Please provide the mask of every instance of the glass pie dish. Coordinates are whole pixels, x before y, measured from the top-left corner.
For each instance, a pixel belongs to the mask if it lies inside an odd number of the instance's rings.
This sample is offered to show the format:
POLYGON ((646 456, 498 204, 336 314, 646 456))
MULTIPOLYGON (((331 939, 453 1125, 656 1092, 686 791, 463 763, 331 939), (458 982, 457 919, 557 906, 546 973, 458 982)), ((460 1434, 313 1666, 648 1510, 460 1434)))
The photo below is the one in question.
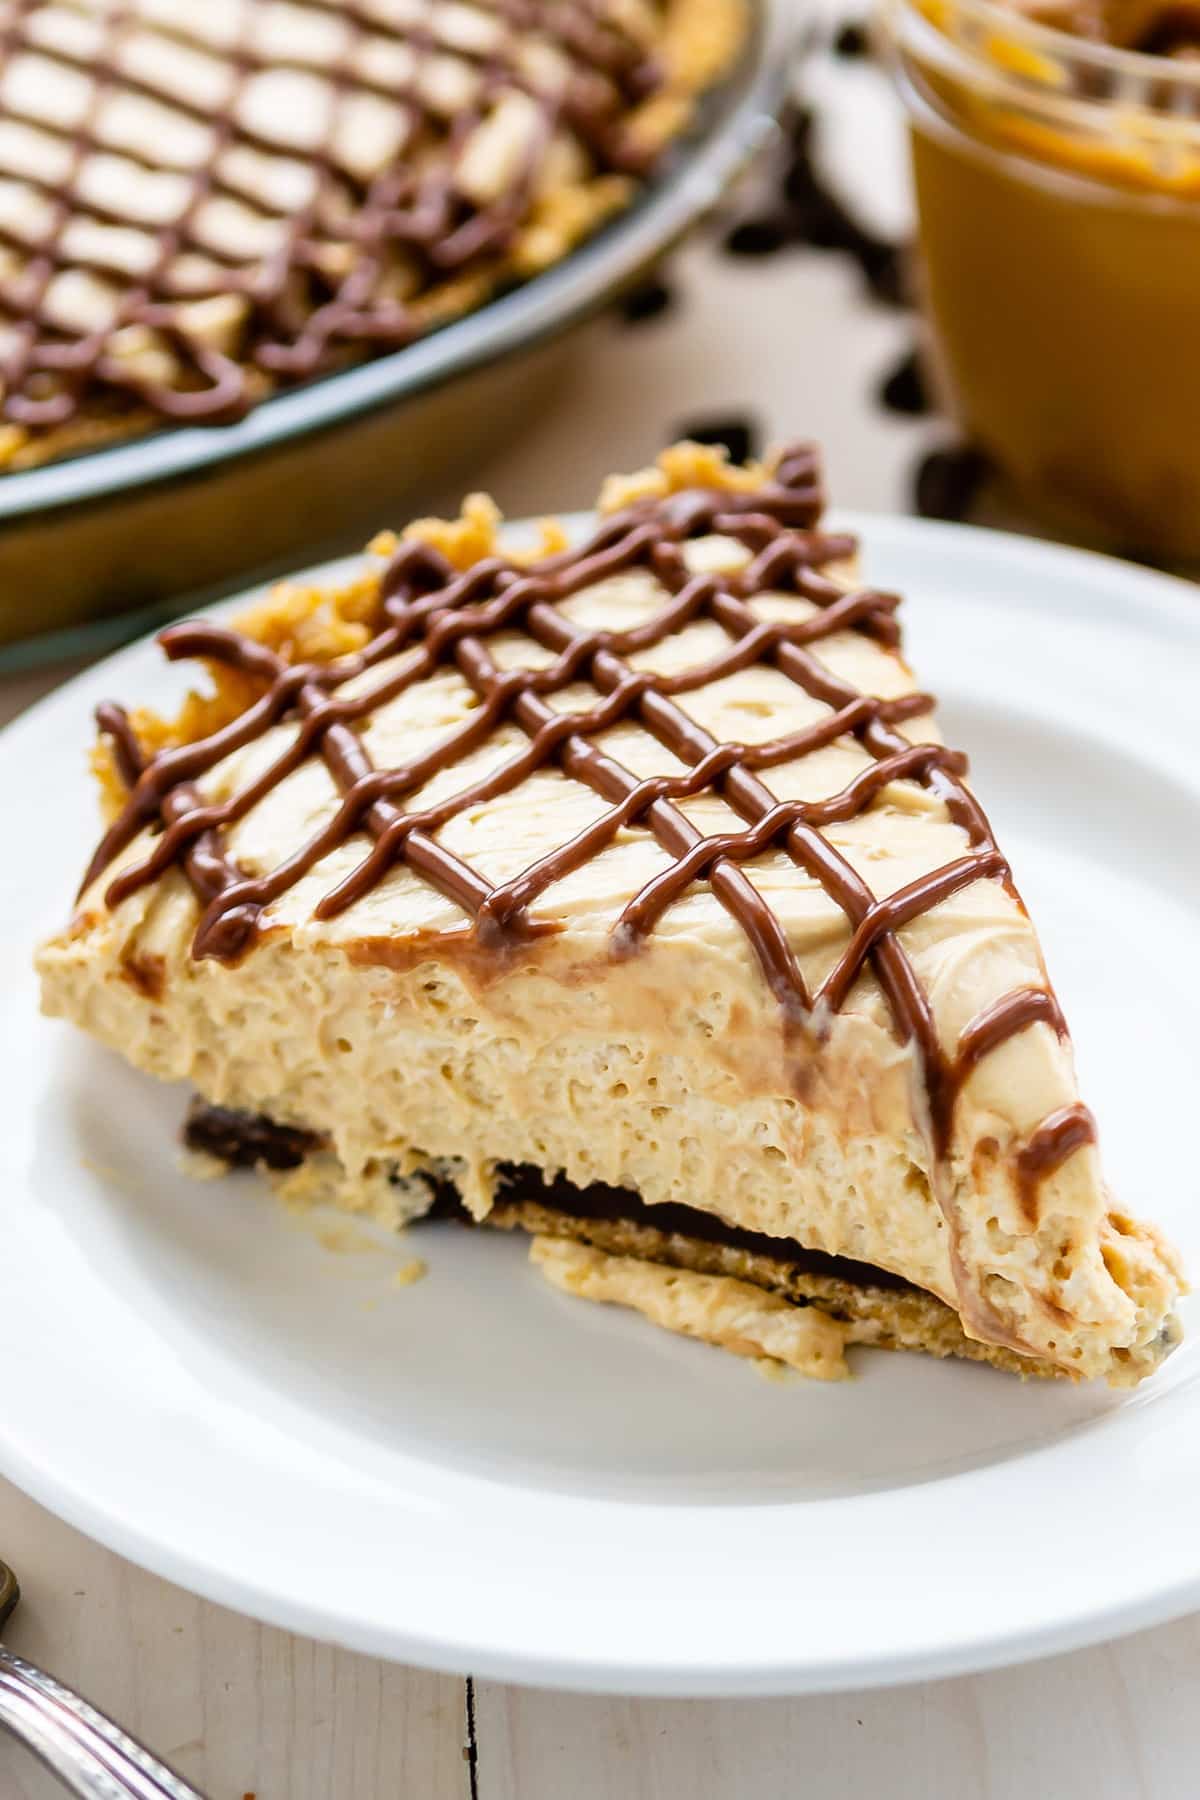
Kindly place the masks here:
POLYGON ((231 424, 173 427, 0 476, 0 666, 13 667, 94 647, 194 601, 296 564, 303 552, 357 546, 376 524, 439 482, 457 480, 475 458, 543 405, 570 345, 569 333, 634 283, 709 210, 771 133, 786 87, 797 27, 782 0, 752 0, 748 33, 733 68, 698 102, 691 125, 669 149, 632 204, 552 267, 403 348, 275 394, 231 424))

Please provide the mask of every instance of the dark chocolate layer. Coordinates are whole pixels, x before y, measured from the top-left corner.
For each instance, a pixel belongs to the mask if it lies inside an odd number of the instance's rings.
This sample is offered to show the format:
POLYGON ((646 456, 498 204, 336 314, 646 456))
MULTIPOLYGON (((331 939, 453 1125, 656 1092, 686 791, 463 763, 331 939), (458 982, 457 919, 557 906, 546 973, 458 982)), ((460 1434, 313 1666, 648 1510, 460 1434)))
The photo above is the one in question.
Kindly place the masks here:
MULTIPOLYGON (((598 1182, 579 1187, 560 1173, 548 1177, 534 1165, 503 1163, 499 1166, 496 1206, 532 1202, 576 1219, 630 1223, 775 1259, 807 1273, 823 1275, 857 1285, 903 1289, 910 1285, 889 1272, 867 1264, 809 1249, 795 1241, 737 1227, 713 1213, 679 1203, 647 1204, 634 1190, 598 1182)), ((214 1155, 239 1168, 262 1164, 277 1171, 296 1167, 321 1144, 317 1134, 281 1125, 266 1117, 211 1105, 197 1098, 190 1108, 183 1131, 187 1147, 214 1155)), ((453 1182, 430 1170, 419 1175, 433 1194, 427 1220, 453 1220, 470 1226, 477 1223, 465 1207, 453 1182)))
POLYGON ((548 1179, 534 1166, 503 1164, 495 1204, 531 1202, 578 1219, 631 1223, 781 1261, 806 1273, 836 1278, 854 1285, 903 1289, 911 1284, 876 1266, 806 1248, 794 1239, 782 1238, 732 1225, 716 1214, 676 1202, 648 1204, 633 1190, 596 1182, 581 1188, 558 1173, 548 1179))
POLYGON ((285 1170, 297 1167, 320 1146, 320 1139, 315 1133, 282 1125, 266 1117, 207 1103, 197 1097, 191 1104, 183 1128, 183 1137, 187 1149, 218 1158, 235 1167, 252 1167, 260 1164, 274 1170, 285 1170))

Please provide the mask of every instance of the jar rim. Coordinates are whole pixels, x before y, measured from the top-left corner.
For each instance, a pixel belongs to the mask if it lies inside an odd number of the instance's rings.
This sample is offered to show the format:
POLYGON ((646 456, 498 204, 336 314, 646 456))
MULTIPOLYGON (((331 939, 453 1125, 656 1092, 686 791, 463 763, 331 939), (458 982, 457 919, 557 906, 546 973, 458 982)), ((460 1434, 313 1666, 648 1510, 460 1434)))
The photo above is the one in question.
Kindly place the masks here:
POLYGON ((896 76, 912 83, 935 109, 957 115, 960 96, 973 95, 986 102, 993 120, 1008 120, 1008 148, 1025 159, 1058 164, 1066 146, 1077 145, 1067 160, 1102 147, 1111 167, 1077 171, 1106 184, 1163 193, 1194 206, 1200 194, 1200 60, 1175 59, 1098 44, 1032 20, 996 0, 885 0, 884 17, 896 76))
MULTIPOLYGON (((892 9, 919 14, 960 49, 968 53, 986 43, 1007 39, 1044 56, 1056 69, 1086 71, 1107 77, 1105 84, 1124 104, 1141 105, 1154 112, 1170 112, 1176 96, 1200 101, 1200 60, 1177 59, 1142 50, 1133 50, 1079 36, 1027 16, 997 0, 896 0, 892 9), (944 27, 951 18, 959 28, 951 37, 944 27)), ((1049 79, 1039 83, 1029 69, 1025 77, 1035 86, 1051 85, 1049 79)))

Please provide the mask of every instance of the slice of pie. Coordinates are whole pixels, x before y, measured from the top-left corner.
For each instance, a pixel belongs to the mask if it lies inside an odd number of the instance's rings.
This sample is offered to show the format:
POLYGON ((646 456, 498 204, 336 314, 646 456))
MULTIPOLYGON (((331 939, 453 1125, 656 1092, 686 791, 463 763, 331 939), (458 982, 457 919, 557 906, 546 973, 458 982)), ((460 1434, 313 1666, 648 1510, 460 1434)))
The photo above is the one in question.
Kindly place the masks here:
POLYGON ((555 261, 633 195, 688 116, 690 101, 732 62, 746 29, 743 0, 207 0, 25 0, 5 6, 0 51, 0 468, 23 466, 160 423, 228 421, 277 387, 394 347, 555 261))
POLYGON ((1177 1259, 1155 1230, 1116 1210, 1101 1181, 1093 1118, 1079 1099, 1065 1024, 1004 856, 898 649, 897 599, 856 579, 853 539, 822 531, 816 456, 801 446, 746 469, 682 444, 641 475, 608 483, 591 537, 572 546, 552 523, 523 555, 502 547, 492 505, 476 496, 456 522, 426 521, 377 544, 370 571, 339 592, 285 585, 236 624, 182 623, 161 634, 169 658, 201 658, 210 679, 173 720, 104 706, 96 757, 111 817, 69 928, 40 951, 45 1010, 73 1020, 142 1068, 197 1090, 187 1139, 219 1165, 256 1163, 287 1189, 400 1225, 430 1213, 532 1232, 538 1266, 568 1292, 629 1304, 669 1327, 821 1375, 842 1374, 851 1342, 971 1357, 1023 1372, 1138 1381, 1176 1341, 1177 1259))

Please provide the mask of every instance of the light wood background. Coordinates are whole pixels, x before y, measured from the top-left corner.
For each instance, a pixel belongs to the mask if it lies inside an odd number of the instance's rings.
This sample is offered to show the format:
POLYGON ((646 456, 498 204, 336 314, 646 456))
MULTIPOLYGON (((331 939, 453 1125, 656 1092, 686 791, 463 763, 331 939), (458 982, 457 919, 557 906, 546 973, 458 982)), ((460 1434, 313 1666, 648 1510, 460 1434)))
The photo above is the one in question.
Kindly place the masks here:
MULTIPOLYGON (((13 1646, 80 1687, 217 1800, 643 1800, 834 1800, 857 1795, 916 1800, 1190 1800, 1200 1793, 1200 1625, 1195 1618, 1108 1646, 1012 1671, 897 1690, 785 1701, 698 1703, 576 1698, 482 1683, 468 1684, 320 1646, 203 1603, 100 1549, 0 1482, 0 1554, 17 1568, 26 1597, 8 1632, 13 1646)), ((594 328, 570 388, 549 420, 515 423, 515 447, 463 483, 490 486, 512 514, 587 504, 607 469, 639 466, 685 421, 751 412, 770 437, 808 433, 825 444, 832 491, 844 506, 906 510, 912 462, 939 427, 885 416, 870 403, 874 386, 910 340, 906 319, 863 302, 855 274, 840 258, 797 253, 762 264, 735 263, 694 246, 678 264, 679 308, 632 331, 607 321, 594 328)), ((886 118, 875 120, 869 75, 853 74, 843 132, 860 160, 869 113, 872 204, 893 215, 903 208, 886 118)), ((60 1790, 17 1749, 0 1739, 0 1800, 45 1800, 60 1790)), ((14 714, 69 670, 0 682, 0 721, 14 714)))

